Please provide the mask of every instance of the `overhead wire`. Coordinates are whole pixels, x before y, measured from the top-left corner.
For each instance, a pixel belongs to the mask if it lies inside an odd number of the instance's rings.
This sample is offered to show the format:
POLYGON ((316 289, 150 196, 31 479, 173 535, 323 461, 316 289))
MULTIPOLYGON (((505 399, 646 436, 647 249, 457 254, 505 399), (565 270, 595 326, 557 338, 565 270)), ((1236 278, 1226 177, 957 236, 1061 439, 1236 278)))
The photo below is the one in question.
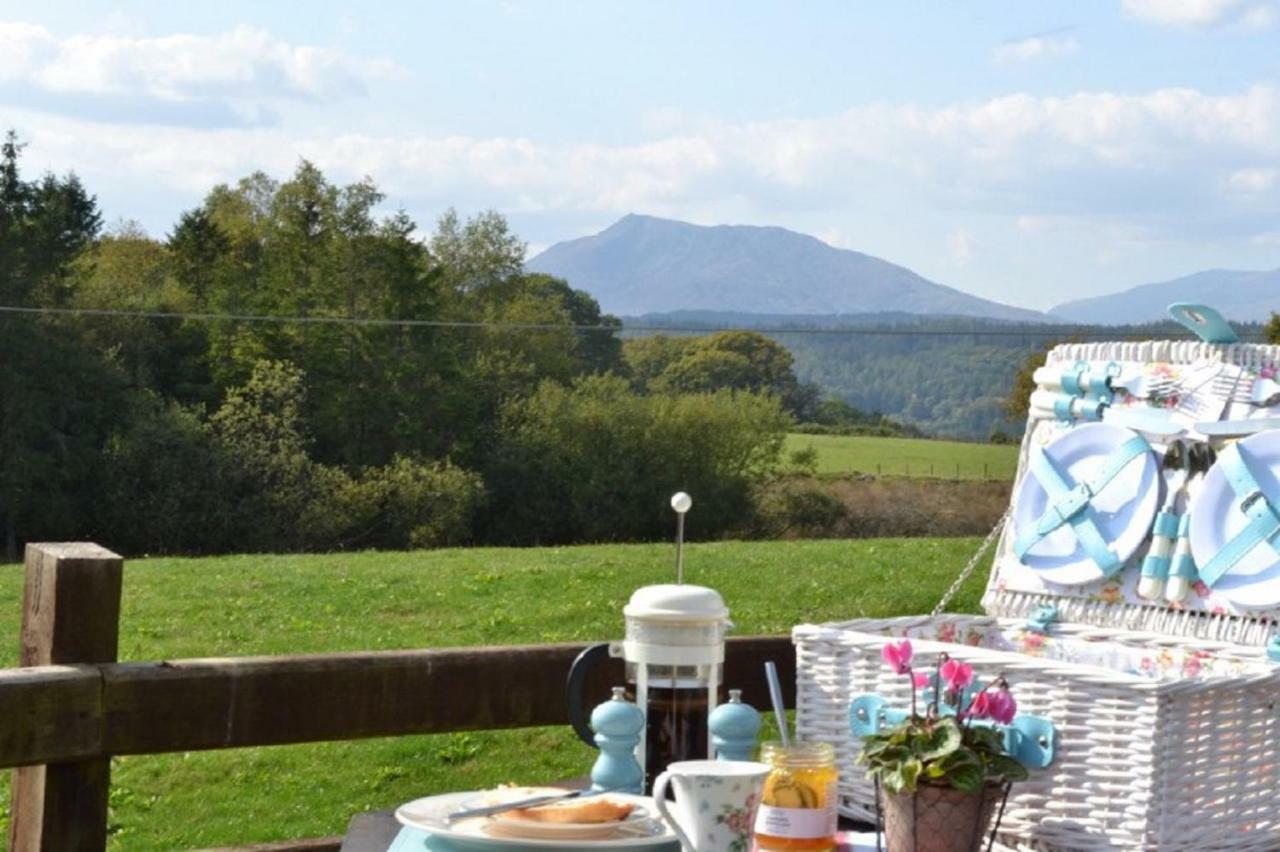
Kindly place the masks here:
MULTIPOLYGON (((764 326, 709 324, 576 324, 534 323, 315 315, 293 316, 196 312, 146 311, 77 307, 0 306, 0 314, 120 318, 207 322, 233 322, 314 325, 338 325, 372 327, 431 328, 508 331, 576 331, 580 332, 705 334, 721 332, 746 331, 769 335, 832 335, 855 336, 946 337, 1072 338, 1077 339, 1146 339, 1153 336, 1151 331, 1127 332, 1090 326, 1019 325, 1015 328, 916 328, 900 325, 796 325, 764 326)), ((1265 339, 1260 333, 1244 333, 1242 339, 1265 339)), ((1172 336, 1162 329, 1159 337, 1167 338, 1172 336)))

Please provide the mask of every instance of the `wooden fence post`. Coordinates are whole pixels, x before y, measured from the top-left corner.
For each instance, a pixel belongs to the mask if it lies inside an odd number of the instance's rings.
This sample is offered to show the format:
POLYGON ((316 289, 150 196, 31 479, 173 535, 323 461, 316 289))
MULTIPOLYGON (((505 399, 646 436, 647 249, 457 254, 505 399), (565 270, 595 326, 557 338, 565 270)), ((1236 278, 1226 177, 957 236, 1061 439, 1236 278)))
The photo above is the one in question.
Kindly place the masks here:
MULTIPOLYGON (((20 653, 20 666, 116 662, 118 649, 118 633, 123 561, 118 555, 90 543, 27 544, 25 555, 25 581, 20 653)), ((11 799, 10 849, 19 852, 46 850, 100 852, 106 847, 110 759, 105 757, 84 762, 22 767, 14 770, 11 799)))

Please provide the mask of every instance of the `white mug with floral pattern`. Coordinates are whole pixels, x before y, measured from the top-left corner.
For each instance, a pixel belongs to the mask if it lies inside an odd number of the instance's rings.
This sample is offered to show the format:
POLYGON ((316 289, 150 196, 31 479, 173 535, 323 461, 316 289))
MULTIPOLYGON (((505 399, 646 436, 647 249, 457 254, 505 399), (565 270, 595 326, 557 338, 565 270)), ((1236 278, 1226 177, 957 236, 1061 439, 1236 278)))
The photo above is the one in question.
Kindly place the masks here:
POLYGON ((758 762, 698 760, 672 763, 654 781, 653 796, 656 808, 680 839, 684 852, 750 852, 753 828, 765 780, 770 770, 768 765, 758 762), (674 787, 675 803, 668 803, 666 797, 668 786, 674 787))

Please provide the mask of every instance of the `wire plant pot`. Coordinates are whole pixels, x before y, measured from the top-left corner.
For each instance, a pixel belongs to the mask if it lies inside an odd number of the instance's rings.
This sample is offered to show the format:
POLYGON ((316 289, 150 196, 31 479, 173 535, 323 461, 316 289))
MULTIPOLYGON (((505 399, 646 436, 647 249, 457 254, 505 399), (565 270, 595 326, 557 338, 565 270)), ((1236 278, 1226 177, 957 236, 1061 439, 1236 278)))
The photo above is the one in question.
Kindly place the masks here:
POLYGON ((916 791, 887 795, 876 780, 875 784, 877 852, 911 852, 989 852, 993 847, 1011 787, 1009 782, 987 784, 982 790, 971 792, 961 791, 948 786, 920 785, 916 791))

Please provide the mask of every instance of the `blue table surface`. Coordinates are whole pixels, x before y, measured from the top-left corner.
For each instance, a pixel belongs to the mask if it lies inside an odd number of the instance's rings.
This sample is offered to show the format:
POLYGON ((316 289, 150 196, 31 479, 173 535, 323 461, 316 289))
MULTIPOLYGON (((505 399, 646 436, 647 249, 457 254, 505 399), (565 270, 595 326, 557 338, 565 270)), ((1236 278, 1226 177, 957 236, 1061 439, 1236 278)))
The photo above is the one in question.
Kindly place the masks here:
MULTIPOLYGON (((421 830, 403 827, 386 852, 466 852, 466 848, 429 835, 421 830)), ((876 848, 874 834, 864 833, 842 832, 840 852, 867 852, 876 848)), ((644 847, 649 850, 661 850, 661 852, 679 852, 680 848, 679 843, 669 843, 658 846, 644 847)), ((525 847, 531 852, 546 852, 546 847, 525 847)), ((513 852, 520 852, 521 847, 506 847, 513 852)))
MULTIPOLYGON (((423 831, 408 827, 403 827, 388 849, 388 852, 465 852, 470 852, 474 847, 460 846, 441 838, 434 837, 423 831)), ((662 852, 679 852, 680 848, 679 844, 675 842, 643 848, 647 850, 658 850, 662 852)), ((511 852, 546 852, 547 847, 513 847, 506 847, 511 852)))

